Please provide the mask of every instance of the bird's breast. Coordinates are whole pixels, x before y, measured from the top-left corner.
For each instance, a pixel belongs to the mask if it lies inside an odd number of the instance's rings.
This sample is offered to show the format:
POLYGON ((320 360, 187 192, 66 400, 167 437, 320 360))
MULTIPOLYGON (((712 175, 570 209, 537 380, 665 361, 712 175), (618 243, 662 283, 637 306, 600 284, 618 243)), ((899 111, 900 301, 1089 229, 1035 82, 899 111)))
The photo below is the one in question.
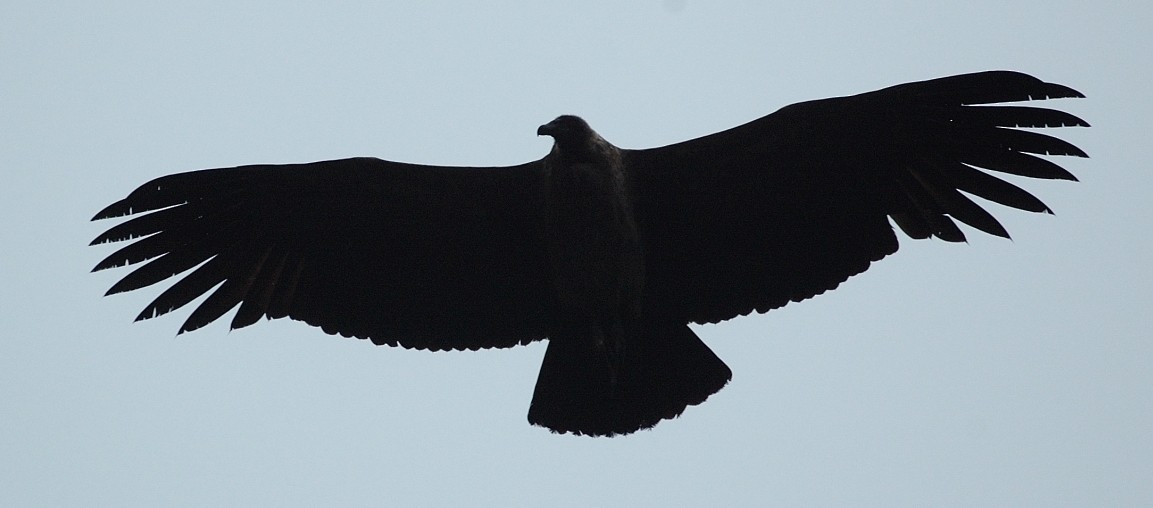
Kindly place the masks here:
POLYGON ((549 229, 549 252, 558 311, 562 318, 568 320, 603 320, 607 314, 620 313, 622 308, 636 307, 643 282, 643 265, 639 247, 639 239, 623 176, 618 165, 610 161, 557 164, 550 167, 547 189, 549 229))

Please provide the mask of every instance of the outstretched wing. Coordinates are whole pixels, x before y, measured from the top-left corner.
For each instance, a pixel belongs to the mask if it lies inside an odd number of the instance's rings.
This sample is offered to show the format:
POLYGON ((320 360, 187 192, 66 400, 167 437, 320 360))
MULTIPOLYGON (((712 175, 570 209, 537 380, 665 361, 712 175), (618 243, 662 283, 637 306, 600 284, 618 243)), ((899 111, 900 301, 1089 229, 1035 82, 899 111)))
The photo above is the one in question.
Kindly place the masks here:
POLYGON ((238 329, 264 318, 291 317, 342 335, 370 339, 375 343, 434 350, 509 347, 544 338, 551 314, 547 262, 542 242, 539 190, 541 174, 537 163, 501 168, 454 168, 411 165, 366 158, 304 164, 248 166, 181 173, 153 180, 97 214, 93 220, 143 213, 104 232, 92 244, 139 239, 105 258, 94 271, 151 260, 116 283, 107 294, 139 289, 192 269, 147 306, 137 319, 147 319, 179 308, 211 291, 182 325, 181 333, 204 326, 239 305, 231 326, 238 329))
POLYGON ((1050 161, 1029 154, 1086 156, 1084 152, 1062 140, 1016 127, 1088 126, 1083 120, 1064 112, 1025 106, 977 106, 983 104, 1083 96, 1074 90, 1015 72, 995 71, 910 83, 854 96, 799 103, 727 131, 660 148, 625 151, 636 212, 645 247, 647 306, 657 312, 692 322, 715 322, 755 311, 763 312, 828 291, 899 248, 889 217, 911 237, 963 241, 965 237, 952 218, 992 235, 1008 237, 1008 233, 991 215, 959 191, 1023 210, 1049 213, 1048 207, 1029 193, 978 168, 1031 177, 1076 180, 1071 174, 1050 161))

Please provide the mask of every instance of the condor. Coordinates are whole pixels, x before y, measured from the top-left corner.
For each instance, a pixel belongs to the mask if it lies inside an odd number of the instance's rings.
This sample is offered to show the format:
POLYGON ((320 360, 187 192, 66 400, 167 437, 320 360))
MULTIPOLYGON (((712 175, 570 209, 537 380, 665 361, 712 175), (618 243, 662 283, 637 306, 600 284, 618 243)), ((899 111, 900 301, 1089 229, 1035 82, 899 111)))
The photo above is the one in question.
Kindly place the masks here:
POLYGON ((361 158, 288 165, 261 165, 196 171, 157 178, 96 214, 95 219, 135 215, 98 236, 92 244, 136 240, 105 258, 94 271, 148 261, 115 284, 107 294, 138 289, 183 274, 139 314, 138 320, 168 313, 211 291, 179 330, 196 330, 237 307, 231 326, 239 329, 265 318, 291 317, 335 334, 401 347, 434 350, 504 348, 549 339, 529 413, 529 421, 556 431, 597 436, 627 434, 676 416, 721 389, 732 378, 729 368, 686 326, 771 310, 828 291, 899 248, 892 222, 912 239, 965 240, 956 220, 988 234, 1009 237, 996 219, 962 192, 1017 209, 1050 213, 1041 200, 986 170, 1038 178, 1076 180, 1071 174, 1041 155, 1087 156, 1072 144, 1025 128, 1087 126, 1083 120, 1058 110, 998 103, 1083 96, 1074 90, 1015 72, 995 71, 903 84, 864 94, 800 103, 726 131, 659 148, 622 150, 600 137, 584 120, 566 114, 540 127, 536 134, 554 137, 553 149, 540 160, 510 167, 439 167, 361 158))

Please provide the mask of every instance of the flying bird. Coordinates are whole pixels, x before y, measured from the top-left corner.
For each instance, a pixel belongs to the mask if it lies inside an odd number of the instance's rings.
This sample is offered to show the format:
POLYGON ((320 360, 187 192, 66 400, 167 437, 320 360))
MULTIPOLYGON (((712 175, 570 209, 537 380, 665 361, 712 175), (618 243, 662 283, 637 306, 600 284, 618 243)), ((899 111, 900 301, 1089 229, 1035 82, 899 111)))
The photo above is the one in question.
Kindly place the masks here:
POLYGON ((319 327, 326 333, 371 340, 375 344, 437 351, 508 347, 549 340, 528 413, 529 422, 562 433, 610 437, 648 428, 706 400, 730 381, 731 371, 688 326, 772 310, 828 291, 899 248, 894 225, 912 239, 966 240, 957 220, 981 232, 1008 238, 1008 232, 969 195, 1025 211, 1052 213, 1037 197, 987 171, 1037 178, 1075 180, 1073 175, 1042 155, 1087 156, 1071 143, 1026 128, 1089 126, 1085 121, 1059 110, 1000 103, 1082 96, 1078 91, 1016 72, 991 71, 903 84, 857 95, 798 103, 729 130, 658 148, 623 150, 604 140, 580 117, 563 115, 536 130, 555 142, 542 159, 510 167, 443 167, 358 158, 289 165, 255 165, 195 171, 156 178, 96 214, 93 220, 134 215, 95 238, 92 244, 135 240, 96 264, 94 271, 146 262, 113 285, 107 295, 134 290, 180 276, 136 317, 138 321, 171 312, 209 292, 179 328, 181 333, 203 327, 236 307, 232 329, 283 316, 319 327))

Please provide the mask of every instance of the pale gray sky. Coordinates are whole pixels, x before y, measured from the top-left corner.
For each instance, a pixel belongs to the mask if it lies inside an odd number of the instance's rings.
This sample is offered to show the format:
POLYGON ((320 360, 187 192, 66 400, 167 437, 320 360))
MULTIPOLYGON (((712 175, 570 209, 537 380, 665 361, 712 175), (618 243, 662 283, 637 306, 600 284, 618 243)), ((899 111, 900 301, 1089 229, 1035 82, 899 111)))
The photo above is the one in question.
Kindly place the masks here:
POLYGON ((307 6, 278 2, 14 2, 0 6, 0 295, 0 506, 661 506, 1153 506, 1153 334, 1151 330, 1153 183, 1148 161, 1153 20, 1145 2, 821 2, 686 1, 410 2, 332 2, 307 6), (1094 157, 1064 162, 1083 182, 1026 182, 1058 215, 1032 215, 989 206, 1015 236, 1011 242, 971 233, 969 245, 903 241, 901 251, 828 295, 778 311, 699 328, 700 335, 734 369, 734 381, 708 402, 649 432, 612 440, 553 435, 524 421, 544 345, 502 351, 438 354, 391 349, 328 336, 299 322, 277 321, 229 333, 225 320, 189 335, 173 336, 187 312, 135 325, 130 321, 157 291, 100 297, 123 272, 86 273, 111 248, 85 245, 109 224, 86 222, 96 211, 152 177, 185 170, 252 163, 300 162, 360 155, 438 164, 508 165, 541 157, 550 145, 534 128, 561 113, 581 114, 605 137, 623 147, 656 146, 727 128, 800 100, 856 93, 902 82, 986 69, 1015 69, 1077 88, 1090 98, 1052 104, 1087 118, 1094 128, 1059 132, 1094 157))

